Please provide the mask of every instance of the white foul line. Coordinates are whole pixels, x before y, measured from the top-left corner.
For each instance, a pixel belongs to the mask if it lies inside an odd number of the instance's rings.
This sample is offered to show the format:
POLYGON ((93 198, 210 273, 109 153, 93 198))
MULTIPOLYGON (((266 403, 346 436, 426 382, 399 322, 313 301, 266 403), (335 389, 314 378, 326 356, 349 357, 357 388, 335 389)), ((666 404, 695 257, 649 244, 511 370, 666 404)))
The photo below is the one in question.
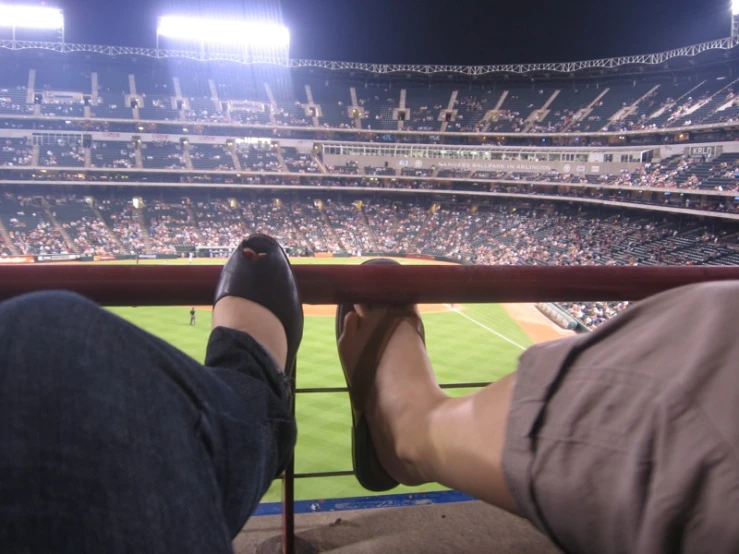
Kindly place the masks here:
POLYGON ((527 348, 510 339, 498 332, 488 327, 464 313, 457 308, 453 308, 447 305, 447 308, 457 313, 461 316, 465 318, 500 338, 522 350, 526 350, 527 348))

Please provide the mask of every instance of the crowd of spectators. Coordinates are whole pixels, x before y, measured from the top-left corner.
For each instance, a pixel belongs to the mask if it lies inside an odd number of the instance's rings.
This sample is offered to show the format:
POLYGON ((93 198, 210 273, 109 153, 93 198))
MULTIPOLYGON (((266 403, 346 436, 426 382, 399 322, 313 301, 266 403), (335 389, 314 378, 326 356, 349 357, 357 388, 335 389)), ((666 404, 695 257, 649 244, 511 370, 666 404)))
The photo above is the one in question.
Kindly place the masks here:
MULTIPOLYGON (((675 123, 682 118, 688 117, 690 114, 709 102, 711 97, 710 93, 707 92, 698 97, 689 96, 679 103, 675 102, 667 107, 670 113, 669 117, 667 119, 667 126, 675 123)), ((689 120, 683 123, 687 125, 693 123, 689 120)))
POLYGON ((432 176, 434 172, 434 169, 422 168, 413 168, 405 167, 401 169, 401 175, 403 176, 412 177, 427 178, 432 176))
MULTIPOLYGON (((192 109, 184 112, 187 121, 201 123, 228 123, 229 120, 227 112, 204 109, 192 109)), ((245 120, 244 123, 248 123, 245 120)))
POLYGON ((47 216, 39 198, 29 196, 4 193, 0 199, 0 216, 10 239, 18 253, 25 255, 71 254, 70 249, 61 233, 52 223, 47 216))
POLYGON ((265 112, 250 108, 244 108, 240 107, 237 109, 231 109, 230 113, 231 121, 234 123, 239 123, 249 125, 257 125, 263 123, 263 119, 265 116, 265 112))
POLYGON ((149 166, 153 168, 176 169, 184 169, 187 165, 184 151, 179 143, 166 140, 161 141, 153 141, 145 145, 142 155, 142 159, 145 167, 149 166))
POLYGON ((234 146, 234 151, 240 162, 243 170, 261 171, 268 172, 279 172, 281 168, 279 160, 271 151, 258 148, 250 144, 236 143, 234 146))
POLYGON ((73 247, 77 254, 86 256, 105 255, 120 255, 129 253, 104 221, 100 219, 92 209, 89 198, 71 194, 63 195, 46 195, 45 199, 52 214, 71 239, 73 247))
POLYGON ((574 123, 577 115, 577 111, 572 109, 562 109, 551 112, 543 121, 534 120, 526 131, 532 133, 559 133, 567 131, 574 123))
POLYGON ((204 163, 202 169, 217 171, 233 171, 234 168, 230 153, 225 149, 223 145, 191 145, 190 154, 194 167, 198 168, 198 162, 201 161, 204 163))
MULTIPOLYGON (((49 194, 45 198, 6 193, 0 201, 0 218, 17 250, 23 254, 62 254, 72 252, 91 255, 134 253, 174 254, 198 246, 234 246, 244 235, 261 231, 275 236, 287 247, 317 252, 350 253, 380 251, 395 253, 422 253, 471 263, 499 265, 720 265, 739 263, 737 230, 729 225, 708 228, 703 221, 682 217, 612 212, 605 215, 578 205, 563 205, 534 200, 526 201, 503 200, 481 205, 459 202, 446 205, 422 203, 418 200, 391 200, 378 195, 344 200, 340 195, 291 196, 283 201, 265 193, 240 193, 236 199, 224 195, 190 199, 163 190, 156 198, 145 199, 135 208, 130 200, 112 198, 97 200, 85 196, 49 194), (72 240, 70 245, 47 214, 53 216, 72 240)), ((567 305, 571 313, 592 327, 599 325, 628 304, 583 303, 567 305)))
POLYGON ((28 166, 32 164, 32 148, 25 143, 25 140, 8 138, 0 140, 0 166, 14 167, 19 166, 28 166))
MULTIPOLYGON (((461 179, 503 181, 518 181, 552 183, 588 184, 617 187, 652 188, 694 190, 699 190, 710 186, 709 180, 716 178, 731 180, 716 187, 719 191, 739 190, 739 156, 728 154, 712 160, 686 156, 674 156, 658 162, 646 162, 633 171, 623 170, 619 173, 592 175, 565 173, 554 171, 538 173, 521 173, 502 171, 471 170, 459 168, 440 168, 437 173, 438 179, 461 179)), ((359 173, 359 161, 352 160, 343 165, 328 165, 328 172, 332 174, 351 175, 359 173)), ((401 175, 421 178, 433 176, 434 169, 402 168, 401 175)), ((397 174, 392 167, 364 167, 366 175, 391 176, 397 174)))
POLYGON ((43 109, 44 107, 43 115, 46 117, 78 117, 82 115, 83 109, 80 103, 69 99, 55 99, 49 95, 44 98, 43 109))
POLYGON ((524 118, 521 113, 516 111, 502 109, 495 112, 494 119, 490 123, 488 130, 488 132, 510 132, 517 133, 523 131, 526 123, 524 118))
POLYGON ((93 142, 91 149, 91 162, 93 167, 98 168, 125 169, 131 169, 136 167, 136 152, 130 144, 126 143, 119 143, 93 142))
POLYGON ((188 209, 184 206, 156 200, 147 204, 144 213, 148 220, 148 232, 154 253, 165 254, 176 253, 178 247, 199 245, 203 242, 196 222, 188 209))
POLYGON ((43 220, 39 220, 33 228, 28 228, 16 218, 11 218, 9 227, 11 236, 22 255, 70 254, 71 253, 62 235, 49 221, 43 220))
POLYGON ((453 121, 448 123, 447 131, 452 132, 468 133, 473 132, 480 132, 485 128, 486 124, 483 119, 489 106, 490 99, 487 97, 472 96, 458 96, 455 102, 454 106, 457 111, 456 116, 453 121))
POLYGON ((438 178, 455 178, 459 179, 468 178, 471 172, 469 170, 459 169, 440 169, 438 172, 438 178))
POLYGON ((438 131, 439 127, 438 122, 439 113, 446 107, 442 105, 435 105, 431 107, 424 105, 411 111, 410 120, 410 127, 417 131, 438 131))
POLYGON ((351 160, 342 165, 337 165, 331 164, 327 166, 328 172, 332 174, 347 175, 357 175, 359 172, 359 165, 357 161, 351 160))
POLYGON ((284 126, 307 127, 313 125, 313 118, 309 118, 305 113, 305 109, 299 101, 296 101, 291 107, 280 107, 274 115, 276 124, 284 126))
POLYGON ((146 252, 147 246, 145 242, 142 230, 142 220, 138 215, 130 200, 126 200, 119 198, 112 199, 103 199, 96 202, 96 205, 107 224, 110 228, 119 242, 123 245, 124 250, 131 254, 142 253, 146 252))
POLYGON ((193 209, 196 215, 198 227, 203 242, 202 246, 232 246, 237 241, 237 237, 247 236, 249 232, 243 213, 236 203, 232 203, 225 199, 218 198, 207 201, 198 200, 194 204, 193 209))
POLYGON ((367 217, 362 209, 364 205, 360 200, 356 203, 334 202, 328 199, 325 211, 331 215, 327 219, 335 234, 335 239, 331 245, 334 250, 338 247, 342 250, 350 253, 359 252, 374 252, 378 251, 377 243, 375 239, 374 231, 370 228, 367 217))
POLYGON ((0 112, 9 113, 15 115, 32 114, 34 109, 33 106, 26 103, 27 88, 24 86, 19 86, 14 88, 0 88, 0 112))
MULTIPOLYGON (((353 160, 341 165, 327 165, 327 172, 344 177, 339 179, 322 175, 318 165, 308 154, 299 154, 296 149, 284 148, 286 170, 305 174, 298 183, 306 185, 358 188, 365 187, 399 189, 475 191, 558 196, 618 201, 628 203, 659 205, 719 212, 736 212, 738 206, 733 193, 739 191, 739 154, 724 154, 714 159, 675 156, 660 161, 644 163, 633 171, 625 170, 616 174, 565 174, 556 172, 528 173, 441 168, 433 179, 434 169, 413 169, 405 167, 399 172, 391 167, 360 167, 358 162, 353 160), (704 190, 718 191, 723 195, 699 195, 704 190), (392 179, 399 174, 417 179, 392 179)), ((44 172, 17 170, 4 174, 0 171, 0 179, 42 181, 46 180, 114 182, 139 180, 154 183, 231 184, 283 184, 285 180, 276 175, 257 175, 251 172, 278 173, 282 165, 273 150, 258 149, 252 145, 236 144, 235 152, 241 163, 241 173, 231 167, 231 171, 220 174, 196 172, 213 166, 222 170, 229 167, 233 161, 227 149, 220 145, 192 145, 190 150, 195 169, 186 173, 127 173, 123 170, 107 172, 87 172, 67 170, 44 172)), ((92 167, 135 164, 135 151, 129 144, 118 148, 115 143, 95 143, 92 150, 92 167), (100 165, 101 156, 105 166, 100 165)), ((168 145, 167 149, 146 148, 146 167, 153 168, 166 164, 182 171, 186 162, 183 152, 176 143, 161 143, 168 145)), ((31 147, 22 139, 6 139, 0 146, 0 166, 11 167, 31 160, 31 147)), ((64 159, 64 150, 42 154, 42 160, 64 159)), ((77 160, 84 158, 81 147, 70 147, 77 160)))
POLYGON ((68 141, 65 139, 58 139, 56 144, 52 146, 41 146, 40 150, 39 165, 47 167, 66 166, 84 166, 85 162, 85 152, 80 141, 68 141))
MULTIPOLYGON (((529 104, 526 87, 513 84, 498 91, 470 90, 460 87, 453 106, 455 114, 446 127, 446 131, 472 133, 518 132, 555 133, 570 131, 630 131, 694 125, 708 121, 714 123, 736 122, 739 118, 738 101, 731 86, 720 88, 708 86, 675 99, 660 96, 664 87, 640 98, 630 93, 628 83, 612 84, 602 99, 591 106, 592 95, 567 97, 570 91, 553 83, 540 90, 541 99, 529 104), (639 108, 635 117, 615 106, 616 111, 625 114, 616 120, 608 107, 622 100, 627 108, 633 103, 639 108), (545 102, 556 90, 565 101, 553 112, 543 109, 545 102), (501 108, 494 109, 503 92, 507 94, 501 108)), ((207 124, 244 124, 277 127, 309 127, 351 129, 353 124, 346 105, 339 100, 330 113, 346 113, 345 117, 316 117, 306 114, 304 105, 293 97, 281 99, 271 107, 264 104, 265 100, 249 91, 222 98, 225 102, 235 104, 230 110, 217 108, 209 96, 193 97, 176 109, 172 104, 171 91, 164 85, 144 83, 152 94, 149 98, 144 91, 139 92, 144 99, 145 121, 186 121, 207 124)), ((448 104, 451 92, 448 87, 443 85, 438 88, 433 87, 421 97, 409 87, 410 118, 406 123, 406 128, 425 132, 438 131, 441 116, 448 104)), ((386 86, 367 91, 358 99, 358 104, 365 112, 364 129, 397 129, 394 113, 399 107, 399 91, 404 86, 400 83, 395 90, 386 86)), ((55 91, 47 87, 42 98, 42 119, 60 119, 83 116, 79 95, 88 93, 89 89, 73 91, 73 96, 54 97, 55 91)), ((125 91, 99 88, 100 95, 93 108, 93 118, 132 118, 131 110, 123 104, 125 91)), ((32 115, 36 106, 27 97, 26 86, 0 88, 0 112, 16 115, 32 115)), ((346 98, 352 85, 342 80, 336 80, 331 96, 346 98)), ((368 88, 356 86, 360 94, 368 88)), ((94 125, 105 125, 98 122, 89 122, 94 125)))
POLYGON ((591 302, 589 303, 561 303, 560 305, 564 308, 574 317, 581 321, 588 329, 593 329, 599 326, 630 306, 631 302, 591 302))
POLYGON ((283 157, 288 170, 288 171, 296 173, 311 173, 313 174, 322 173, 318 165, 313 159, 311 155, 303 153, 299 153, 296 149, 288 147, 283 147, 283 157))

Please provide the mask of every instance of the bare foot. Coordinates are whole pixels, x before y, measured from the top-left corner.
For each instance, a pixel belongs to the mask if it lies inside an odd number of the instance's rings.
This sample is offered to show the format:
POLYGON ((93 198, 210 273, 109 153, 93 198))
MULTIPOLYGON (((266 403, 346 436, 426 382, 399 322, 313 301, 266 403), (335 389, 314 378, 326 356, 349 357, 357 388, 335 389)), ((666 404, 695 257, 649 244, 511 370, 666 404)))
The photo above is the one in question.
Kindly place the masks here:
POLYGON ((287 338, 283 325, 275 315, 264 307, 254 302, 238 297, 228 296, 219 300, 214 307, 212 317, 212 328, 225 327, 241 331, 249 334, 265 348, 277 361, 280 369, 284 371, 287 353, 287 338))
MULTIPOLYGON (((369 392, 365 410, 371 433, 381 464, 390 475, 399 482, 406 485, 418 485, 431 481, 431 477, 424 467, 423 460, 429 436, 429 426, 432 412, 448 398, 438 386, 422 340, 416 329, 405 320, 397 328, 388 342, 369 392)), ((346 317, 343 332, 338 343, 342 358, 350 371, 357 366, 357 360, 369 338, 386 312, 383 308, 369 309, 365 306, 355 306, 356 312, 350 312, 346 317)), ((357 383, 356 379, 349 375, 350 382, 357 383)))

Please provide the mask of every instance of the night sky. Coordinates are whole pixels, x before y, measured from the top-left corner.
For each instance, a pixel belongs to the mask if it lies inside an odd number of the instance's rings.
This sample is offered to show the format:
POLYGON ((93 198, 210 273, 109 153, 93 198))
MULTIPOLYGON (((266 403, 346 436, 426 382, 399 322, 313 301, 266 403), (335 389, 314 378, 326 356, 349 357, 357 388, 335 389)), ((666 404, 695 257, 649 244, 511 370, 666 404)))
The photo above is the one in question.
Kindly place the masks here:
POLYGON ((363 62, 465 64, 545 62, 569 61, 662 51, 730 35, 730 0, 582 0, 561 2, 522 0, 503 2, 492 0, 281 0, 249 0, 235 2, 231 0, 48 0, 47 5, 57 5, 66 11, 67 41, 94 44, 153 47, 155 39, 156 16, 167 14, 201 14, 213 17, 248 15, 274 16, 280 12, 292 35, 291 57, 363 62))

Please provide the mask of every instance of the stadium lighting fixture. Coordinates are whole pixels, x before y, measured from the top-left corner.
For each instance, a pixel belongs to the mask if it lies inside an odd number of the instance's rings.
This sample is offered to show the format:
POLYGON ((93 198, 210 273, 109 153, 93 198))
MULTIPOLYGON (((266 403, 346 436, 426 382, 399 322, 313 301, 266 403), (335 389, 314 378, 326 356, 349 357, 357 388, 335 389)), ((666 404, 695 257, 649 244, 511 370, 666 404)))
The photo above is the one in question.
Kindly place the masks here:
POLYGON ((58 30, 63 29, 64 25, 63 11, 59 9, 37 6, 29 6, 5 4, 0 4, 0 27, 4 27, 16 29, 19 28, 53 30, 58 30))
POLYGON ((732 14, 736 16, 737 15, 739 15, 739 0, 732 0, 732 14))
POLYGON ((158 36, 169 38, 199 41, 203 44, 225 44, 244 47, 271 48, 289 47, 290 35, 289 31, 285 26, 269 22, 221 20, 174 16, 164 16, 159 18, 157 32, 158 36))

